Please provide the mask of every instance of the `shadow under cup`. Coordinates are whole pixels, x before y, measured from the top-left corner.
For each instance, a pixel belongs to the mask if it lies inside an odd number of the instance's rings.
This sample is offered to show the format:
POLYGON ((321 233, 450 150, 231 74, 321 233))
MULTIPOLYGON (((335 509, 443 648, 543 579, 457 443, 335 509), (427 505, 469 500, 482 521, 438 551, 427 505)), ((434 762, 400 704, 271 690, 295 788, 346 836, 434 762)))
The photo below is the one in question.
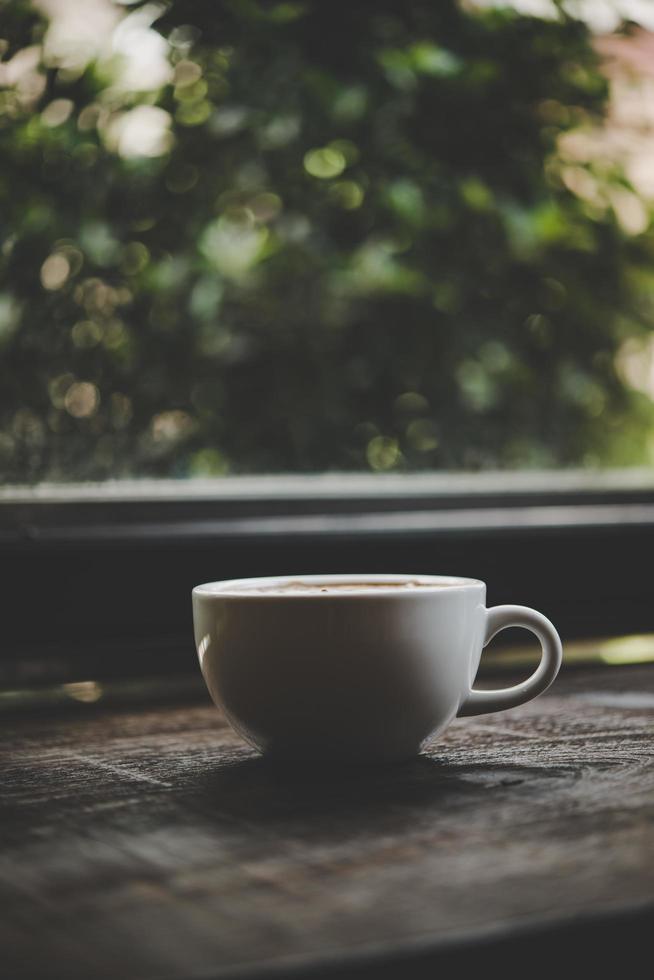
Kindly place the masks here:
POLYGON ((193 592, 194 631, 201 669, 211 696, 238 733, 267 756, 285 760, 316 760, 351 763, 390 762, 415 756, 425 738, 443 729, 456 715, 469 692, 478 668, 486 628, 485 585, 478 580, 429 576, 358 576, 309 576, 240 580, 198 586, 193 592))

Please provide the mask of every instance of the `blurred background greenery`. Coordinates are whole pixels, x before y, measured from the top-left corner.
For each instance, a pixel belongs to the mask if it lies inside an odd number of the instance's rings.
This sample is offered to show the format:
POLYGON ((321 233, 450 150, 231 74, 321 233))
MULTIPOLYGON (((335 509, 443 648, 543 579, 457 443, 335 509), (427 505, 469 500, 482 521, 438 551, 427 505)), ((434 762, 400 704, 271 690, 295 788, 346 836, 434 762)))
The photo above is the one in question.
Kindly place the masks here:
POLYGON ((346 3, 185 0, 163 4, 84 0, 41 0, 0 4, 0 478, 5 482, 344 470, 401 471, 532 467, 645 465, 654 462, 654 241, 650 222, 654 188, 654 121, 646 116, 654 84, 654 9, 634 0, 595 3, 516 0, 500 9, 487 1, 384 0, 346 3))

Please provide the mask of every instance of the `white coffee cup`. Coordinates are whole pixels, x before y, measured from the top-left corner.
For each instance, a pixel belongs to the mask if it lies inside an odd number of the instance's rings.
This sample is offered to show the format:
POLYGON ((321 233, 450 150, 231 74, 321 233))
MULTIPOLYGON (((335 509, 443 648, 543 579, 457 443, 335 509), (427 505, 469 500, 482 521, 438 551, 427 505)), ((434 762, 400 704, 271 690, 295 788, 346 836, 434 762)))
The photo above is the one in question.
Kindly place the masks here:
POLYGON ((557 675, 562 659, 561 641, 552 623, 535 609, 513 605, 485 608, 486 586, 482 581, 459 577, 392 575, 325 575, 232 580, 201 585, 193 590, 194 632, 201 669, 211 696, 239 734, 262 752, 276 758, 363 762, 395 761, 416 755, 424 739, 443 730, 455 717, 493 712, 520 705, 546 690, 557 675), (536 634, 543 648, 539 667, 526 681, 501 690, 483 691, 472 688, 483 648, 502 628, 521 626, 536 634))

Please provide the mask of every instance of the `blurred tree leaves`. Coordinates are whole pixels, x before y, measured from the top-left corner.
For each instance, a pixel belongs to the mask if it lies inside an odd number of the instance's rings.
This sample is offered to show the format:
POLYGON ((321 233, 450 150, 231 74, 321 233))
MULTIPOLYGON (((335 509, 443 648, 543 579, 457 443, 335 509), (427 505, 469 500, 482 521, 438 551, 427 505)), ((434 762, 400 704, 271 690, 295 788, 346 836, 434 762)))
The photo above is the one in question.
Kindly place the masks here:
MULTIPOLYGON (((497 10, 466 12, 452 0, 363 3, 180 0, 163 6, 104 7, 109 41, 89 61, 73 50, 57 50, 46 17, 28 3, 3 7, 0 81, 0 472, 4 481, 77 480, 138 475, 188 475, 338 469, 402 470, 646 463, 654 455, 652 400, 634 390, 621 366, 626 341, 651 334, 652 235, 627 235, 610 206, 593 206, 570 190, 557 147, 562 133, 601 121, 608 93, 585 25, 566 17, 550 22, 497 10)), ((605 185, 625 186, 621 173, 602 176, 605 185)), ((92 17, 100 0, 77 15, 92 17)))

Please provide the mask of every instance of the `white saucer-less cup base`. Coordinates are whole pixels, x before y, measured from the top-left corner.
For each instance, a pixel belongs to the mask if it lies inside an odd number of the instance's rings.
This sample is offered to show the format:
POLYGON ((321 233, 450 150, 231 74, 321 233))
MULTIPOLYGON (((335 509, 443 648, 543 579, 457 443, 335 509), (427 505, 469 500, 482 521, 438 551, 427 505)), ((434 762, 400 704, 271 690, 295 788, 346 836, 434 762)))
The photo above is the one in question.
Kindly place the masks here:
POLYGON ((307 759, 348 763, 391 762, 414 756, 425 739, 443 730, 454 717, 496 711, 523 703, 545 690, 556 676, 561 662, 561 642, 552 624, 542 614, 518 605, 485 609, 486 585, 477 580, 421 576, 359 576, 309 576, 216 583, 197 587, 193 593, 194 632, 201 669, 211 696, 237 732, 264 754, 283 760, 307 759), (540 666, 526 682, 504 690, 490 692, 472 690, 483 647, 501 628, 520 625, 536 633, 542 645, 540 666), (288 593, 265 590, 288 582, 357 584, 357 591, 288 593), (420 581, 421 587, 413 589, 385 588, 384 582, 420 581), (360 588, 361 583, 376 583, 370 591, 360 588))

